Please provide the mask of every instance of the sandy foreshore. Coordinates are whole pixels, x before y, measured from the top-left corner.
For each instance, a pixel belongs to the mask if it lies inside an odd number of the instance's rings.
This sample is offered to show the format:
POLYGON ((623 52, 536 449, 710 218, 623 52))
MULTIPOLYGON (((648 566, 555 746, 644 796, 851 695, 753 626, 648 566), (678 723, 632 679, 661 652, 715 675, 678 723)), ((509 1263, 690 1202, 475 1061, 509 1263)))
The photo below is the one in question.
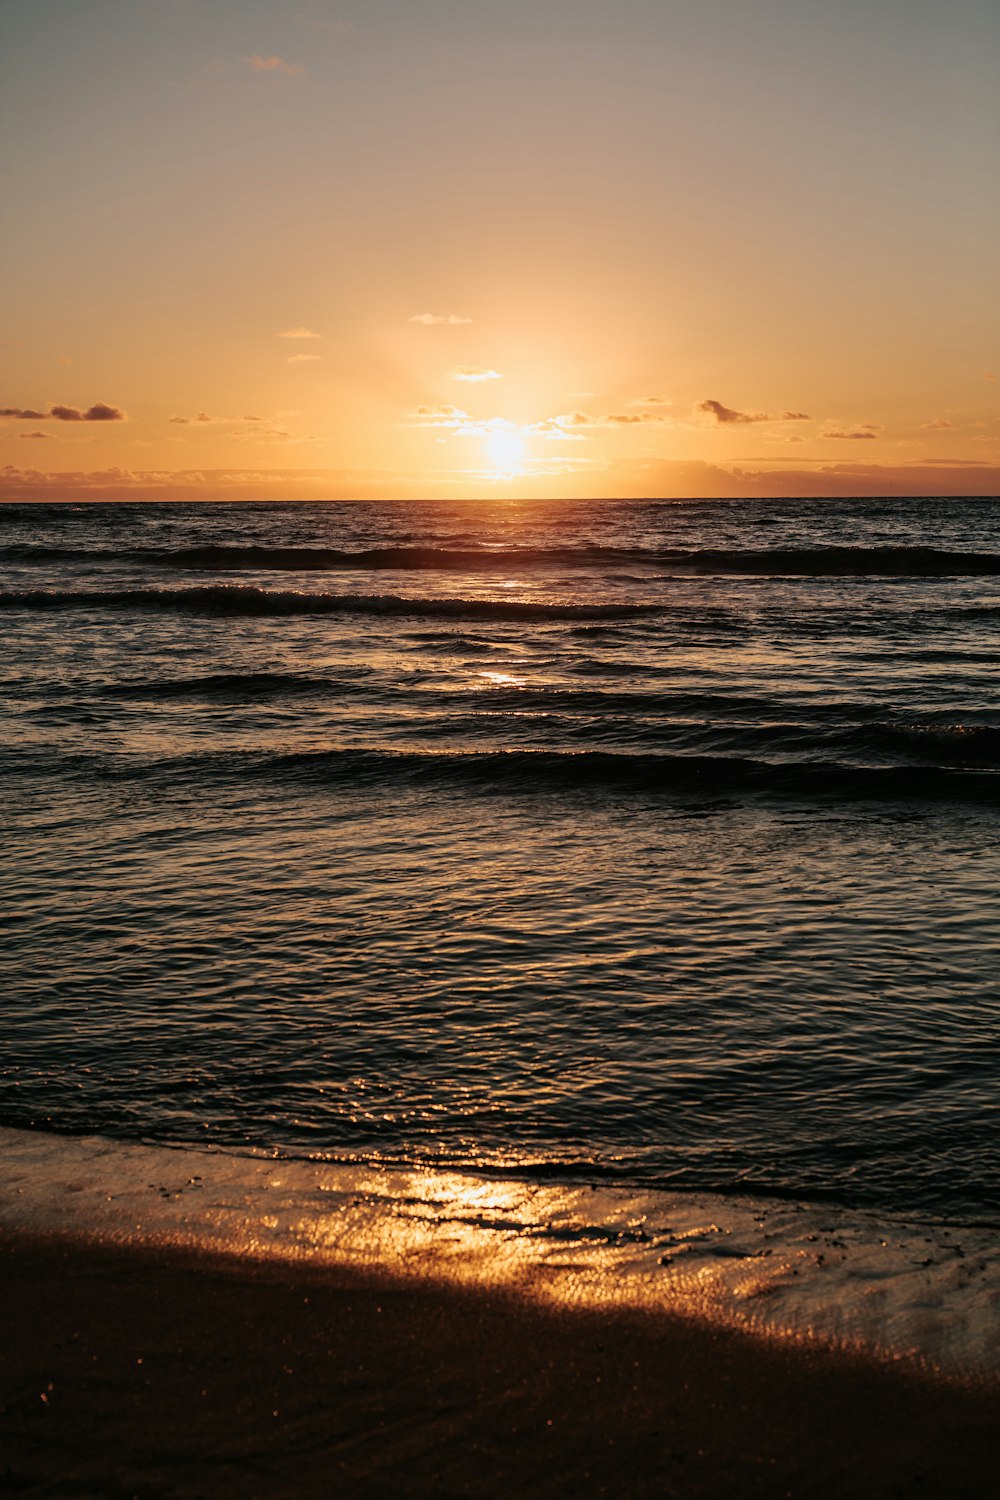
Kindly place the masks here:
POLYGON ((0 1194, 0 1495, 117 1497, 504 1496, 851 1497, 936 1500, 993 1496, 1000 1467, 1000 1386, 996 1342, 1000 1247, 994 1230, 888 1221, 822 1206, 566 1186, 243 1155, 2 1130, 0 1194))
POLYGON ((21 1496, 257 1497, 599 1495, 713 1497, 986 1497, 995 1494, 1000 1438, 996 1393, 888 1368, 863 1358, 757 1337, 701 1321, 637 1311, 540 1306, 509 1293, 376 1277, 344 1269, 5 1234, 0 1244, 3 1308, 0 1492, 21 1496))

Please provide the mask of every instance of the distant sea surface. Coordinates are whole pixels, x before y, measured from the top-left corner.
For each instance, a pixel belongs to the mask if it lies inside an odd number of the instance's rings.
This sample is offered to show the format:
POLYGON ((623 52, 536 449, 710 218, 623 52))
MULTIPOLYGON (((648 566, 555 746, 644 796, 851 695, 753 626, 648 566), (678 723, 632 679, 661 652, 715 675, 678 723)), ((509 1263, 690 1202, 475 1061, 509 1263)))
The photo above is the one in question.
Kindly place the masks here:
POLYGON ((4 831, 0 910, 0 1123, 322 1157, 817 1199, 1000 1223, 1000 698, 1000 500, 512 503, 0 505, 0 778, 4 831))

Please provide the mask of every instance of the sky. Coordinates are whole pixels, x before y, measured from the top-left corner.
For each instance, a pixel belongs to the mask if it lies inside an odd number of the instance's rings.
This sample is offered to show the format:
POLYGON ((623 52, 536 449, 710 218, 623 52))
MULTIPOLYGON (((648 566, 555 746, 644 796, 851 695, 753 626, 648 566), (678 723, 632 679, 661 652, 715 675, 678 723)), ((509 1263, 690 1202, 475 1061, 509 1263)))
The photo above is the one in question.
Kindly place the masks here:
POLYGON ((2 166, 0 498, 281 498, 996 493, 1000 488, 1000 89, 1000 6, 989 0, 578 0, 37 0, 0 8, 2 166))

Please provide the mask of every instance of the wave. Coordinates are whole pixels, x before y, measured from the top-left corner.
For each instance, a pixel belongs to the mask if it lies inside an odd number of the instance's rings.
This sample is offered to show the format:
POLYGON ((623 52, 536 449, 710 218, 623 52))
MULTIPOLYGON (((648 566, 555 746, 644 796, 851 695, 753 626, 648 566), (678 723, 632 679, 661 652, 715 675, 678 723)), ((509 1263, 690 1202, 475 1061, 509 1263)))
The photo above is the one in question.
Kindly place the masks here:
POLYGON ((333 701, 348 696, 377 700, 381 711, 396 706, 409 722, 414 707, 431 713, 425 730, 443 737, 555 728, 562 735, 598 738, 603 735, 660 745, 667 736, 688 750, 699 741, 724 740, 726 753, 769 747, 786 750, 810 745, 820 754, 824 746, 857 759, 896 757, 938 764, 1000 764, 1000 724, 870 717, 871 706, 860 700, 810 703, 806 717, 788 717, 803 705, 762 694, 680 689, 666 692, 562 686, 473 687, 470 691, 424 685, 414 688, 384 680, 371 668, 341 668, 336 675, 274 671, 234 671, 175 678, 147 678, 102 684, 97 690, 98 697, 155 701, 215 699, 253 705, 304 697, 333 701))
POLYGON ((592 544, 573 547, 525 547, 493 546, 451 547, 400 545, 356 549, 248 544, 207 544, 169 549, 84 549, 23 543, 0 548, 0 560, 28 566, 62 561, 96 563, 121 561, 191 571, 412 571, 503 572, 548 568, 602 569, 641 566, 661 572, 771 576, 830 576, 963 577, 1000 575, 1000 554, 919 546, 834 546, 767 549, 697 549, 625 547, 592 544))
POLYGON ((703 549, 687 553, 677 552, 661 554, 662 558, 694 571, 773 576, 887 576, 910 577, 985 576, 1000 575, 1000 554, 968 552, 920 546, 873 547, 851 546, 829 546, 816 548, 792 548, 757 550, 703 549))
MULTIPOLYGON (((376 747, 278 751, 222 750, 159 758, 99 757, 101 778, 178 778, 189 787, 193 779, 255 775, 347 789, 396 787, 466 790, 482 794, 569 795, 602 791, 614 795, 677 795, 715 802, 754 797, 801 802, 962 802, 1000 806, 1000 771, 933 766, 854 766, 833 761, 780 763, 737 756, 544 749, 433 751, 376 747)), ((13 752, 4 756, 9 771, 37 772, 38 756, 22 757, 13 752)), ((89 777, 96 768, 91 757, 79 754, 64 758, 89 777)))
POLYGON ((357 595, 268 590, 254 586, 221 585, 186 588, 0 590, 0 609, 48 610, 71 609, 108 609, 128 611, 165 611, 224 616, 277 616, 353 614, 439 618, 465 618, 500 621, 615 620, 656 613, 656 605, 634 604, 563 604, 509 599, 411 598, 395 595, 357 595))
POLYGON ((104 684, 99 690, 100 696, 133 700, 169 701, 175 699, 219 699, 225 701, 239 700, 255 703, 290 697, 321 696, 331 698, 369 691, 367 681, 372 669, 360 668, 349 674, 335 678, 290 672, 271 671, 215 673, 185 678, 145 679, 104 684))
POLYGON ((1000 773, 915 766, 857 767, 836 763, 781 764, 744 758, 674 754, 630 754, 608 751, 521 750, 466 752, 387 751, 350 749, 280 753, 263 757, 259 768, 286 774, 354 782, 401 780, 417 785, 459 784, 484 790, 527 791, 607 790, 648 793, 682 791, 720 796, 757 793, 797 798, 904 800, 966 800, 1000 802, 1000 773))

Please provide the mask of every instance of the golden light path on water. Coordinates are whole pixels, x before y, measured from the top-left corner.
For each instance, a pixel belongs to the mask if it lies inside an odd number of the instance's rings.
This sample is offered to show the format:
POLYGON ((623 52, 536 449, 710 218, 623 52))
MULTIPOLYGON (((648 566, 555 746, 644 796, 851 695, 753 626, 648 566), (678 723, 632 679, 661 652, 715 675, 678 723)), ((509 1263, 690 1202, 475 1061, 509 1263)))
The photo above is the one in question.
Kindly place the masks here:
POLYGON ((801 1202, 534 1183, 451 1172, 416 1171, 119 1143, 95 1137, 67 1138, 3 1129, 0 1134, 8 1184, 0 1201, 0 1230, 67 1236, 110 1243, 170 1246, 257 1259, 295 1261, 368 1276, 425 1280, 499 1290, 567 1306, 633 1308, 724 1323, 760 1335, 865 1350, 881 1358, 975 1380, 1000 1377, 995 1334, 1000 1317, 1000 1235, 987 1229, 907 1221, 801 1202))

